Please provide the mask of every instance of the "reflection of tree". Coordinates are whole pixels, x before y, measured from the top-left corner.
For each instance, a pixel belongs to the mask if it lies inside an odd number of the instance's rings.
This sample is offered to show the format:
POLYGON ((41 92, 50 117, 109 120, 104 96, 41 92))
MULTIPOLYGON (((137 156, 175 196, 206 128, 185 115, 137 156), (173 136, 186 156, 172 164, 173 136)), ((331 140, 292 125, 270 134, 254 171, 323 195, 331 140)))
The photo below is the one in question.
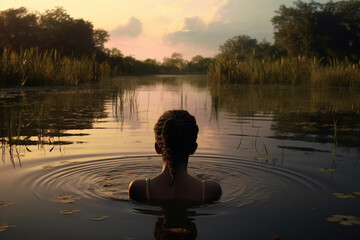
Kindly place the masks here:
POLYGON ((217 116, 218 112, 223 111, 235 114, 240 117, 249 119, 254 117, 259 113, 265 113, 273 116, 273 123, 272 127, 277 133, 276 138, 282 139, 287 134, 292 133, 292 136, 286 136, 286 138, 294 138, 294 140, 298 140, 320 142, 333 142, 334 126, 334 120, 338 120, 337 124, 338 140, 339 146, 360 147, 359 141, 354 140, 360 135, 360 124, 358 120, 360 117, 360 93, 356 91, 327 90, 321 91, 288 87, 272 87, 250 86, 233 85, 231 86, 211 86, 210 89, 212 100, 212 107, 213 115, 217 116))
MULTIPOLYGON (((111 90, 80 90, 48 91, 9 92, 3 93, 0 103, 0 136, 2 155, 2 160, 5 161, 5 153, 9 152, 10 160, 14 165, 14 157, 20 158, 21 152, 30 151, 28 146, 36 144, 41 151, 47 145, 53 146, 58 145, 61 152, 61 146, 74 143, 71 141, 65 141, 64 138, 69 137, 88 135, 84 133, 69 132, 69 130, 83 130, 93 128, 93 124, 99 119, 107 117, 104 104, 105 100, 111 98, 115 98, 124 93, 115 88, 111 90)), ((54 150, 51 147, 50 151, 54 150)))

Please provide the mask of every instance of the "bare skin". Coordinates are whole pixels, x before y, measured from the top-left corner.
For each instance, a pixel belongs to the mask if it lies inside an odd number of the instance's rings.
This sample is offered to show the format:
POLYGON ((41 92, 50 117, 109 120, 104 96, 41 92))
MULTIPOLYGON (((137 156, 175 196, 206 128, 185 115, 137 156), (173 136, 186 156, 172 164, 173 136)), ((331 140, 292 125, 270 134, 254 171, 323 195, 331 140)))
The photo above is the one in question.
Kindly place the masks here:
MULTIPOLYGON (((163 161, 163 167, 161 173, 155 177, 150 179, 150 199, 153 201, 158 201, 175 200, 173 199, 197 202, 202 202, 203 182, 188 174, 187 169, 188 157, 176 165, 176 177, 174 182, 171 186, 170 184, 172 180, 167 164, 163 161)), ((146 180, 135 180, 129 184, 129 195, 131 199, 146 200, 146 180)), ((214 181, 205 181, 205 202, 210 202, 218 200, 222 193, 221 185, 214 181)), ((161 150, 155 142, 155 149, 158 154, 162 154, 161 150)), ((191 154, 195 152, 197 148, 197 144, 196 143, 191 154)))

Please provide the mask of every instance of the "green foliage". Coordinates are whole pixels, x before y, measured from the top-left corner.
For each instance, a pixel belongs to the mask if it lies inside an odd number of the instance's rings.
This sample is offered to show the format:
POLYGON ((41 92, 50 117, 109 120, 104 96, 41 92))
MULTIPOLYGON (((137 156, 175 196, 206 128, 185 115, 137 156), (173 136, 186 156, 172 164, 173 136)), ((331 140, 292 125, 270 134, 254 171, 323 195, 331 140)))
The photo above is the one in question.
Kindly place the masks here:
POLYGON ((32 13, 28 13, 27 9, 23 7, 16 9, 10 9, 0 12, 0 49, 4 47, 19 50, 21 46, 25 48, 33 46, 38 40, 38 34, 40 30, 38 23, 38 16, 32 13))
POLYGON ((240 35, 227 40, 224 44, 219 47, 220 52, 217 56, 217 58, 233 59, 242 60, 253 58, 261 59, 267 57, 278 58, 284 55, 283 51, 280 51, 277 46, 273 45, 264 39, 260 44, 257 40, 246 35, 240 35))
POLYGON ((349 0, 347 1, 330 2, 323 4, 312 1, 308 3, 300 1, 296 1, 293 7, 280 6, 272 20, 275 30, 274 36, 275 40, 275 44, 287 51, 288 55, 293 56, 320 57, 333 57, 343 59, 347 57, 356 62, 360 56, 360 1, 356 0, 349 0))
POLYGON ((301 85, 320 88, 327 87, 360 87, 360 69, 359 64, 354 64, 348 61, 340 61, 336 59, 329 60, 329 64, 325 64, 320 60, 316 58, 311 59, 303 57, 285 57, 278 59, 252 59, 244 61, 233 59, 218 58, 211 66, 207 76, 210 83, 217 84, 239 83, 248 84, 266 84, 289 85, 301 85))
POLYGON ((250 36, 244 35, 240 35, 227 40, 224 44, 219 47, 220 52, 219 57, 228 58, 226 59, 235 58, 243 60, 249 57, 253 52, 257 45, 257 40, 249 37, 250 36))
POLYGON ((186 65, 186 61, 183 59, 183 55, 180 53, 178 53, 174 52, 171 56, 170 58, 166 57, 165 57, 163 61, 163 65, 167 72, 179 73, 184 69, 186 65))
POLYGON ((18 52, 5 49, 0 57, 0 86, 46 85, 75 85, 82 83, 97 81, 101 78, 110 75, 110 66, 106 63, 98 63, 95 58, 95 56, 89 57, 82 57, 81 59, 70 57, 61 57, 57 50, 40 52, 37 48, 32 48, 29 50, 21 50, 18 52))
POLYGON ((54 9, 46 11, 42 14, 29 13, 26 8, 22 7, 17 9, 10 9, 0 12, 0 49, 4 48, 20 51, 20 49, 24 49, 32 47, 36 47, 42 50, 50 50, 55 49, 63 55, 70 56, 74 56, 80 58, 84 55, 91 55, 95 53, 101 54, 104 49, 104 43, 109 40, 109 34, 104 30, 100 29, 94 30, 92 23, 81 19, 74 19, 62 8, 58 7, 54 9))
POLYGON ((210 65, 213 61, 213 59, 211 58, 205 58, 200 55, 196 55, 188 62, 187 67, 187 72, 194 73, 206 73, 210 65))

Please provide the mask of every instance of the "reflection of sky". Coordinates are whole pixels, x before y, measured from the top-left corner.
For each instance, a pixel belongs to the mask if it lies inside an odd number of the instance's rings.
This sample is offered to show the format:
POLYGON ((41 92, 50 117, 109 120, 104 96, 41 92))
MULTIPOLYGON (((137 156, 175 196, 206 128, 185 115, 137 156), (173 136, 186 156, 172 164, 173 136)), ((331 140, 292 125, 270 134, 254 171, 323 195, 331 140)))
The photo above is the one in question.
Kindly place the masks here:
MULTIPOLYGON (((211 96, 206 87, 199 87, 187 83, 174 85, 169 83, 160 83, 138 86, 136 90, 128 90, 122 95, 123 111, 119 110, 119 99, 117 107, 113 101, 105 100, 105 112, 108 117, 96 119, 92 129, 78 130, 68 130, 64 133, 71 135, 53 139, 73 143, 68 145, 42 145, 19 146, 18 150, 23 162, 36 158, 44 159, 72 157, 75 159, 86 155, 103 156, 142 155, 155 154, 153 126, 159 117, 164 111, 172 109, 185 109, 195 116, 200 129, 198 139, 199 148, 195 154, 216 155, 224 155, 247 159, 252 159, 256 157, 264 157, 266 148, 271 159, 282 159, 281 145, 310 148, 321 150, 326 159, 332 150, 332 143, 307 142, 303 140, 288 140, 283 142, 278 138, 270 138, 279 133, 274 127, 276 115, 259 112, 255 114, 250 113, 251 102, 246 102, 248 99, 236 100, 238 104, 229 102, 230 106, 224 104, 225 100, 223 95, 221 109, 217 115, 213 113, 211 96), (227 108, 232 109, 227 112, 227 108)), ((258 104, 262 107, 262 99, 258 99, 258 104)), ((275 108, 282 102, 275 101, 275 108)), ((255 97, 249 97, 250 101, 257 96, 255 91, 255 97)), ((32 137, 35 142, 38 137, 32 137)), ((287 150, 287 155, 292 151, 287 150)), ((244 93, 239 96, 247 95, 244 93)), ((234 98, 230 95, 229 99, 234 98)), ((303 154, 307 152, 298 152, 303 154)))

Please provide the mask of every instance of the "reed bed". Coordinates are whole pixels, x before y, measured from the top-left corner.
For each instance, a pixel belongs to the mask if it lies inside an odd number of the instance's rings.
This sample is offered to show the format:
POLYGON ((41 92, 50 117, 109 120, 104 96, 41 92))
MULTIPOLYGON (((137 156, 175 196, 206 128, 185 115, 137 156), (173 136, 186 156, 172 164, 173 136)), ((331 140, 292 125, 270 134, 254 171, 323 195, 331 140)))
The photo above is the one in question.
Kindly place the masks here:
POLYGON ((4 48, 2 55, 0 55, 0 86, 13 86, 36 85, 76 85, 80 83, 84 83, 95 82, 102 78, 110 75, 110 66, 106 63, 98 63, 95 58, 95 55, 91 57, 84 57, 80 59, 69 57, 61 57, 56 50, 48 51, 40 51, 35 48, 22 50, 19 52, 10 51, 4 48))
POLYGON ((349 61, 340 61, 336 59, 329 60, 326 64, 323 59, 316 58, 310 59, 302 57, 292 58, 287 57, 274 60, 272 59, 250 59, 245 61, 241 61, 234 59, 228 59, 220 58, 216 59, 209 69, 207 76, 209 82, 217 84, 227 84, 231 83, 252 84, 301 85, 319 88, 328 87, 360 87, 360 73, 359 64, 350 63, 349 61))

